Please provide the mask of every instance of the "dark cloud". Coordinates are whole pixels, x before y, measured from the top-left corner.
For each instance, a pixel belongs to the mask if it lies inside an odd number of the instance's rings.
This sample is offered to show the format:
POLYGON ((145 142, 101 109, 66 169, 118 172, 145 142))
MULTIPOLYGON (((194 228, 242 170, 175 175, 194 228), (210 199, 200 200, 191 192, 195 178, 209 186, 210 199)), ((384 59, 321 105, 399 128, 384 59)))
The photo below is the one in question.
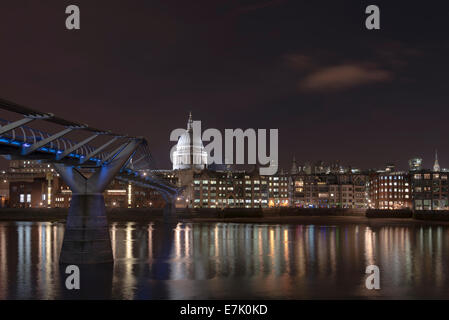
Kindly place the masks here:
POLYGON ((306 76, 299 84, 299 88, 303 91, 330 91, 346 89, 372 83, 385 82, 393 80, 393 75, 390 71, 361 64, 342 64, 344 65, 331 66, 320 69, 306 76))

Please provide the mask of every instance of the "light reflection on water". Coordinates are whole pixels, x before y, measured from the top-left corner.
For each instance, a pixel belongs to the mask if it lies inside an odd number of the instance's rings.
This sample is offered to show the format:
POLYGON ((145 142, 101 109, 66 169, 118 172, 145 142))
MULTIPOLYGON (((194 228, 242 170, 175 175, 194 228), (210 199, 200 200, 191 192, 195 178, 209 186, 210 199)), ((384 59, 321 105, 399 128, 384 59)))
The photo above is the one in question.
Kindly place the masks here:
POLYGON ((50 299, 73 298, 156 299, 242 299, 380 298, 449 298, 449 281, 445 273, 449 265, 448 243, 449 239, 449 228, 440 226, 389 226, 373 228, 366 225, 347 225, 331 226, 309 225, 274 225, 218 223, 203 224, 191 223, 174 225, 127 223, 113 223, 110 228, 113 252, 116 260, 114 266, 91 266, 81 271, 82 292, 67 292, 63 285, 65 275, 57 262, 64 232, 64 224, 43 222, 0 223, 0 299, 50 299), (371 264, 379 265, 381 272, 381 291, 370 291, 365 288, 365 267, 371 264))

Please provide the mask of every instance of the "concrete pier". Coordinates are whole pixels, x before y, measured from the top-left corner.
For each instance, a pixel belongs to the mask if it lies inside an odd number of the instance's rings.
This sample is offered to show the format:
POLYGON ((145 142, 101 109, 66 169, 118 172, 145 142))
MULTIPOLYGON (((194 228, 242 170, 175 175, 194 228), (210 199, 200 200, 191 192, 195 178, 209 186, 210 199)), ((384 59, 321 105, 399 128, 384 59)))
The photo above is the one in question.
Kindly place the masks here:
POLYGON ((72 197, 67 219, 66 228, 59 262, 62 264, 82 264, 113 263, 113 256, 106 213, 103 192, 114 177, 129 159, 140 143, 137 139, 128 142, 119 153, 115 153, 110 162, 95 168, 94 172, 89 178, 83 175, 79 168, 62 164, 54 164, 56 170, 71 189, 72 193, 72 197))
POLYGON ((113 255, 105 207, 103 194, 73 194, 67 218, 67 222, 60 257, 60 263, 69 264, 80 264, 109 263, 113 262, 113 255))

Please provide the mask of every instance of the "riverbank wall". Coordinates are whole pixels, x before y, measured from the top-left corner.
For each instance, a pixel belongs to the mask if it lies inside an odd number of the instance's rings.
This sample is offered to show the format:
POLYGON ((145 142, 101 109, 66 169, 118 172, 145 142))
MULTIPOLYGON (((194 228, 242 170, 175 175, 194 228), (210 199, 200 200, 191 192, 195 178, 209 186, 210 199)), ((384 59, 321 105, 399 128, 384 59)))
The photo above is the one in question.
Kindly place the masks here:
MULTIPOLYGON (((268 208, 240 209, 236 208, 216 209, 203 208, 199 209, 177 209, 177 216, 182 219, 206 218, 211 219, 255 218, 274 217, 309 216, 365 216, 365 210, 361 209, 334 209, 278 208, 268 208)), ((68 208, 57 208, 53 209, 39 208, 18 209, 14 208, 8 208, 4 209, 0 209, 0 221, 54 221, 65 220, 68 212, 68 208)), ((137 208, 121 209, 115 208, 113 209, 107 209, 107 216, 112 221, 143 220, 158 220, 163 218, 163 210, 156 208, 137 208)))
POLYGON ((449 221, 449 211, 415 211, 413 214, 413 219, 419 220, 432 221, 449 221))
MULTIPOLYGON (((200 209, 177 209, 177 216, 180 220, 199 219, 210 219, 222 220, 240 218, 251 218, 263 220, 263 218, 302 217, 353 217, 405 219, 437 221, 449 221, 449 211, 427 211, 397 210, 351 209, 327 208, 312 209, 310 208, 270 208, 240 209, 236 208, 218 209, 211 209, 204 208, 200 209)), ((39 208, 20 209, 6 208, 0 210, 0 221, 63 221, 67 219, 68 208, 57 208, 53 209, 39 208)), ((109 221, 124 221, 163 220, 163 210, 158 208, 131 208, 127 209, 111 208, 106 210, 109 221)))
POLYGON ((372 209, 367 209, 365 214, 367 218, 402 218, 406 219, 413 218, 413 211, 409 209, 390 210, 372 209))

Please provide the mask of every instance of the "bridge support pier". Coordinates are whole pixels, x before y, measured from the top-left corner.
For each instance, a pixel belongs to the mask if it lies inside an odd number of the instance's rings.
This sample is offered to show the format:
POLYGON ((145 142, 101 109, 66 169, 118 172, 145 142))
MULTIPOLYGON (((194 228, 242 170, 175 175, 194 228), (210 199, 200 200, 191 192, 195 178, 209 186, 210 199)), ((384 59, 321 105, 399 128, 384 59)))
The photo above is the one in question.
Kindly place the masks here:
POLYGON ((57 171, 68 185, 72 191, 72 195, 59 262, 63 264, 85 264, 108 263, 113 262, 113 255, 103 193, 107 186, 127 161, 136 149, 139 143, 138 141, 131 141, 112 161, 102 166, 95 168, 93 175, 88 178, 83 175, 77 168, 59 163, 54 165, 57 171))
POLYGON ((69 264, 109 263, 114 261, 112 250, 108 224, 105 208, 104 196, 101 194, 73 194, 67 219, 63 243, 60 256, 60 263, 69 264))

